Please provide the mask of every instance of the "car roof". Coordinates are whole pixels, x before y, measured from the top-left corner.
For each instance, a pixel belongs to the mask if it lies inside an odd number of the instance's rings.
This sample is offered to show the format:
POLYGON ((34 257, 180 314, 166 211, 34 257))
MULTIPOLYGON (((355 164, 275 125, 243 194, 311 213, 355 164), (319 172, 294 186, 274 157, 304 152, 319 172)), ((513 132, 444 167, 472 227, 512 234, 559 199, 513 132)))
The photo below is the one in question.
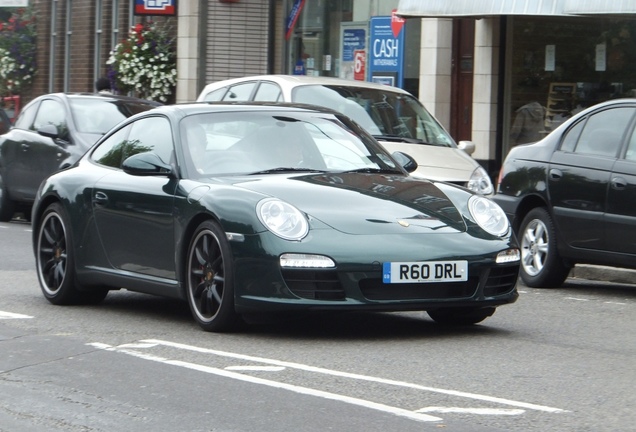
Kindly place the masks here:
POLYGON ((317 112, 341 115, 341 113, 322 106, 298 103, 270 102, 246 101, 236 101, 238 102, 224 101, 220 102, 214 101, 212 102, 191 102, 160 106, 152 110, 153 113, 164 112, 179 112, 183 115, 187 115, 214 112, 260 111, 301 112, 317 112))
POLYGON ((351 80, 333 77, 296 75, 289 75, 271 74, 269 75, 256 75, 219 81, 209 84, 204 88, 203 92, 226 85, 230 85, 236 83, 248 81, 265 80, 275 82, 282 86, 326 85, 335 86, 342 86, 375 89, 405 94, 411 94, 400 88, 382 84, 364 81, 351 80))
POLYGON ((124 95, 108 94, 99 93, 79 92, 58 92, 56 93, 52 93, 40 95, 36 99, 45 97, 50 96, 55 96, 61 98, 73 99, 86 98, 116 100, 124 102, 133 102, 137 103, 141 102, 157 106, 163 105, 158 102, 140 98, 132 97, 124 95))

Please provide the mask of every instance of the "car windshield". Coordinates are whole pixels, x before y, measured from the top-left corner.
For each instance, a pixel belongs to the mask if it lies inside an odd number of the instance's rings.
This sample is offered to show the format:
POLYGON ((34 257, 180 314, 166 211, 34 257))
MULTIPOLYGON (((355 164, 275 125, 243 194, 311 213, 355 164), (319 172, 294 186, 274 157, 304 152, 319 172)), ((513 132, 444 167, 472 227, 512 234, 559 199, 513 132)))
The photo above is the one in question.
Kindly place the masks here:
POLYGON ((344 117, 325 113, 282 112, 266 112, 212 113, 191 115, 180 121, 180 131, 188 171, 194 177, 234 174, 272 174, 290 172, 378 172, 403 174, 404 172, 376 142, 356 125, 344 117))
POLYGON ((81 98, 69 98, 70 105, 74 121, 78 131, 82 133, 100 134, 104 134, 121 121, 134 114, 154 108, 156 105, 142 101, 124 101, 116 99, 112 99, 92 97, 83 97, 81 98))
POLYGON ((380 140, 397 141, 426 144, 450 147, 456 147, 455 143, 447 132, 416 98, 410 95, 387 90, 373 89, 360 87, 327 85, 307 85, 294 88, 292 96, 292 102, 306 103, 328 107, 347 115, 359 124, 368 132, 380 140))

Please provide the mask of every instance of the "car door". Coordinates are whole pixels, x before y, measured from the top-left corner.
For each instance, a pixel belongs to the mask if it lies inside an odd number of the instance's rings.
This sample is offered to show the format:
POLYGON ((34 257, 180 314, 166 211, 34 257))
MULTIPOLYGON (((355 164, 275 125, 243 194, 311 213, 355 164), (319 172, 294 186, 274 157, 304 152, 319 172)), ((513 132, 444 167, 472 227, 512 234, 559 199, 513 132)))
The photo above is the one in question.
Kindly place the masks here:
POLYGON ((174 209, 173 203, 175 191, 178 183, 177 179, 164 176, 132 176, 120 169, 122 162, 131 155, 143 152, 154 152, 165 162, 169 163, 174 157, 174 150, 172 130, 167 118, 160 116, 153 116, 140 119, 111 136, 106 144, 98 147, 91 156, 96 162, 117 168, 95 183, 92 193, 92 207, 98 232, 110 264, 120 270, 159 278, 176 279, 175 264, 174 209))
POLYGON ((7 168, 5 179, 13 199, 24 201, 32 201, 41 183, 48 175, 59 170, 61 165, 69 156, 68 128, 67 123, 68 114, 65 105, 59 100, 55 98, 45 98, 37 106, 33 121, 26 124, 21 122, 11 131, 5 144, 6 148, 3 152, 4 163, 7 168), (61 133, 60 138, 54 139, 41 135, 36 131, 46 125, 55 125, 61 133))
POLYGON ((606 229, 607 250, 636 255, 636 129, 633 129, 629 135, 626 149, 616 162, 612 170, 608 191, 607 208, 604 225, 606 229))
POLYGON ((559 150, 554 152, 549 165, 547 182, 548 190, 556 226, 566 244, 572 247, 599 250, 606 248, 606 231, 604 225, 607 198, 612 172, 626 131, 634 114, 634 107, 624 106, 597 111, 576 124, 565 133, 559 150))

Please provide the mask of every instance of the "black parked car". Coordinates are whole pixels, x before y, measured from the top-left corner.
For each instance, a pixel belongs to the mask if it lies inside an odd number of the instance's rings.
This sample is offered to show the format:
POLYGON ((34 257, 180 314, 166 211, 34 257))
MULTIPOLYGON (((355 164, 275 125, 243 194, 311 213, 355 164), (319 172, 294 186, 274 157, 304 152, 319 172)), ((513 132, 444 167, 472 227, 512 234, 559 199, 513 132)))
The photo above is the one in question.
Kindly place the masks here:
POLYGON ((575 264, 580 263, 636 268, 636 99, 618 99, 599 104, 580 112, 539 142, 513 148, 507 156, 500 174, 498 189, 494 199, 506 212, 518 237, 522 252, 522 264, 520 274, 524 282, 530 287, 553 287, 562 284, 575 264))
POLYGON ((9 130, 12 125, 11 121, 5 110, 0 108, 0 134, 4 134, 5 133, 9 130))
POLYGON ((26 218, 30 217, 30 210, 38 188, 43 179, 52 173, 71 165, 93 144, 106 132, 118 123, 134 114, 156 107, 159 103, 141 99, 112 95, 56 93, 40 96, 25 106, 11 129, 0 137, 0 221, 5 222, 11 219, 15 211, 24 211, 26 218))

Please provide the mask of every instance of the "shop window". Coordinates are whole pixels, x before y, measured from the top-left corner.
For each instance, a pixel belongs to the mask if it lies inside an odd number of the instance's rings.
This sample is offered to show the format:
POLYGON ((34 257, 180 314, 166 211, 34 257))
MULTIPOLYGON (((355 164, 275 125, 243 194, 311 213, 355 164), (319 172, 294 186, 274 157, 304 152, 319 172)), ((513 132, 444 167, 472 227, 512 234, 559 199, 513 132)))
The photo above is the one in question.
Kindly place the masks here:
MULTIPOLYGON (((510 19, 512 36, 509 67, 510 91, 508 95, 508 122, 505 146, 509 148, 518 143, 518 125, 522 122, 516 116, 522 112, 526 114, 526 125, 532 125, 526 139, 530 142, 540 139, 587 107, 611 99, 636 96, 636 20, 623 17, 519 17, 510 19), (543 122, 538 121, 542 111, 544 115, 543 122), (532 117, 530 107, 534 107, 532 117)), ((560 148, 565 151, 573 150, 572 141, 567 137, 560 148)))

